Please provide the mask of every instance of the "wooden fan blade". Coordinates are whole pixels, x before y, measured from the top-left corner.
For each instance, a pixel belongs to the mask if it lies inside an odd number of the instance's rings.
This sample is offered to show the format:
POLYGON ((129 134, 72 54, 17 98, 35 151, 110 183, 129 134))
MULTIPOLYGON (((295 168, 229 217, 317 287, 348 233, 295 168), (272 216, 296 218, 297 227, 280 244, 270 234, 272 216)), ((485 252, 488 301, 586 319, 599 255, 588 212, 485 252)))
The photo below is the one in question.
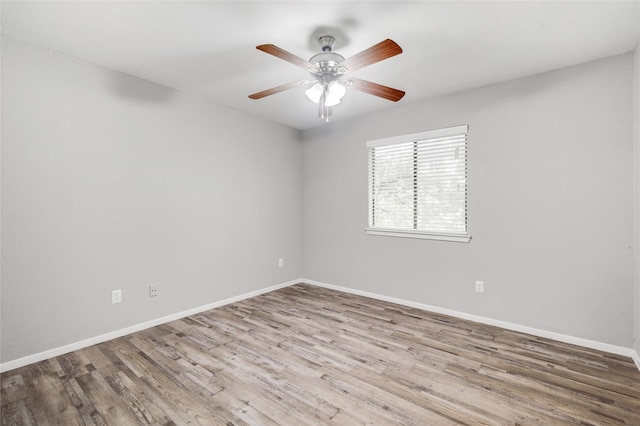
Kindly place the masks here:
POLYGON ((299 81, 293 82, 282 85, 249 95, 249 98, 254 99, 260 99, 267 96, 287 90, 303 85, 307 84, 309 82, 306 80, 301 80, 299 81))
POLYGON ((359 91, 383 98, 392 101, 396 102, 403 98, 405 92, 400 90, 364 80, 355 78, 350 78, 351 83, 352 83, 349 87, 359 91))
POLYGON ((402 48, 391 39, 387 39, 351 57, 340 63, 340 66, 344 66, 350 72, 375 63, 402 53, 402 48))
POLYGON ((256 49, 260 50, 266 53, 270 54, 307 70, 315 67, 311 63, 291 53, 272 44, 265 44, 263 45, 256 46, 256 49))

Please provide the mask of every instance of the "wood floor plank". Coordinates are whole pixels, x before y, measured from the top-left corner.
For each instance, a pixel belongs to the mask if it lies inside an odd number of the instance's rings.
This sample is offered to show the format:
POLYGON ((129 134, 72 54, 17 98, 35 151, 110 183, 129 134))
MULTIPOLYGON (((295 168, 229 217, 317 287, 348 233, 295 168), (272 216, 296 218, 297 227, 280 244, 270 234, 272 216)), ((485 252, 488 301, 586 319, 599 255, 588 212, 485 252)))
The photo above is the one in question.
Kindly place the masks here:
POLYGON ((81 417, 75 408, 63 385, 57 377, 51 376, 41 376, 33 381, 34 387, 37 391, 35 399, 41 403, 33 405, 39 405, 40 409, 34 412, 38 424, 44 421, 48 422, 52 419, 58 419, 59 424, 78 425, 82 424, 81 417))
POLYGON ((356 369, 352 374, 364 381, 410 401, 414 404, 434 412, 439 415, 458 422, 466 422, 474 424, 483 425, 491 424, 495 423, 496 418, 478 410, 472 410, 462 405, 455 401, 436 394, 432 392, 428 392, 426 387, 422 385, 415 374, 413 368, 407 369, 391 366, 381 377, 368 374, 362 375, 362 372, 356 369))
POLYGON ((417 425, 429 424, 432 425, 449 425, 456 424, 455 421, 439 414, 414 405, 402 398, 397 397, 374 385, 361 381, 357 383, 353 380, 349 380, 350 376, 326 374, 320 378, 330 386, 340 391, 349 399, 359 405, 363 405, 373 411, 386 418, 388 424, 417 425))
POLYGON ((32 426, 39 425, 33 414, 27 405, 24 399, 22 399, 15 402, 11 402, 6 404, 3 403, 1 413, 1 418, 2 424, 20 426, 32 426))
POLYGON ((246 425, 451 425, 640 425, 640 372, 629 358, 404 306, 301 283, 164 324, 1 374, 0 425, 172 425, 195 424, 235 426, 246 425))

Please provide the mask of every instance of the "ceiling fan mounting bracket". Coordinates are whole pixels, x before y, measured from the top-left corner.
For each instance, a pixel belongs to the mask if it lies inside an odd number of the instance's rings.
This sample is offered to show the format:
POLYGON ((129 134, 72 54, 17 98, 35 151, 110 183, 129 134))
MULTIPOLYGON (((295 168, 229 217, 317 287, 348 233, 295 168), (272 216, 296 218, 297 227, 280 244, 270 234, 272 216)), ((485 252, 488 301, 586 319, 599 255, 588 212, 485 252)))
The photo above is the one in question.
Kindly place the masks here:
POLYGON ((322 51, 325 52, 331 52, 333 49, 336 43, 335 37, 334 37, 330 35, 323 35, 318 37, 318 42, 322 51))

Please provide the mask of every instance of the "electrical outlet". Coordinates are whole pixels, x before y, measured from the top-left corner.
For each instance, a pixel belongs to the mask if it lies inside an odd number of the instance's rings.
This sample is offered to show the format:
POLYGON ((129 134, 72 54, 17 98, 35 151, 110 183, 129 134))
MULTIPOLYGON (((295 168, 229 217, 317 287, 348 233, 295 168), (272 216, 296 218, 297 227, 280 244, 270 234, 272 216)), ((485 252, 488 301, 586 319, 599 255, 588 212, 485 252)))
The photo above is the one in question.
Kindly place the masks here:
POLYGON ((482 281, 476 281, 475 284, 475 291, 479 293, 483 293, 484 291, 484 282, 482 281))
POLYGON ((117 304, 122 302, 122 290, 118 289, 120 290, 113 290, 111 294, 111 303, 113 304, 117 304))
POLYGON ((284 260, 285 259, 281 258, 279 259, 278 260, 278 267, 281 268, 284 266, 284 260))
POLYGON ((158 296, 159 292, 159 289, 157 284, 153 284, 149 285, 149 297, 153 297, 158 296))

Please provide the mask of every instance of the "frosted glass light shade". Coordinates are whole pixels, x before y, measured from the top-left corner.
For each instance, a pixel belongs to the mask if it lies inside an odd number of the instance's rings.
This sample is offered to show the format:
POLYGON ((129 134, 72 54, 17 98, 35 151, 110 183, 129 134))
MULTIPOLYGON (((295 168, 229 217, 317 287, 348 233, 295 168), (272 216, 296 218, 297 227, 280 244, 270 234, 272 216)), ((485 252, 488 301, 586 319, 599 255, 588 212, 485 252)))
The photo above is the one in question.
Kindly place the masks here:
POLYGON ((346 88, 343 85, 336 81, 332 81, 328 86, 329 90, 329 94, 327 99, 326 106, 332 106, 338 104, 344 96, 346 92, 346 88))
POLYGON ((319 101, 323 91, 323 87, 318 83, 316 83, 310 88, 305 91, 306 94, 309 99, 313 102, 317 104, 319 101))

